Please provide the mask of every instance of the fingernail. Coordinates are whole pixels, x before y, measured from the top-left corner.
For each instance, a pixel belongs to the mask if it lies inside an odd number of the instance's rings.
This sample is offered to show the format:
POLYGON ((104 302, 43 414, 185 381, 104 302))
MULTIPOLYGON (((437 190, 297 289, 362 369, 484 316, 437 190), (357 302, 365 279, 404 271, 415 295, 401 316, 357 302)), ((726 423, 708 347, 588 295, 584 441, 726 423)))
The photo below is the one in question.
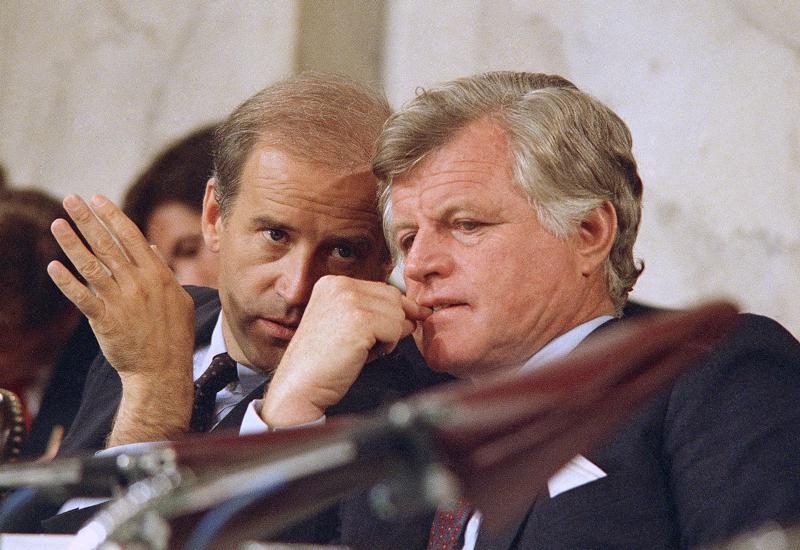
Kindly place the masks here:
POLYGON ((68 210, 73 210, 78 207, 80 202, 77 196, 73 194, 66 197, 63 202, 64 207, 68 210))
POLYGON ((91 199, 91 204, 95 206, 101 206, 107 202, 106 198, 100 195, 94 195, 91 199))
POLYGON ((61 219, 56 219, 51 225, 51 232, 55 235, 65 235, 68 233, 67 228, 67 224, 61 219))

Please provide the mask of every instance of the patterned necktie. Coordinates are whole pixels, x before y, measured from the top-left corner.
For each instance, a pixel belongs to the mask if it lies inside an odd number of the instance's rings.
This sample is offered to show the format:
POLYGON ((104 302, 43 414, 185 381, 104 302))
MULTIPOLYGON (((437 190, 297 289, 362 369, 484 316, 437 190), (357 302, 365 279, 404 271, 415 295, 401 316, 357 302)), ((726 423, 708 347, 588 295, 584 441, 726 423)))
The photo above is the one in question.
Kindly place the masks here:
POLYGON ((221 353, 213 358, 210 367, 194 382, 195 394, 190 428, 192 432, 207 432, 211 427, 214 408, 217 393, 230 383, 238 380, 236 362, 226 353, 221 353))
POLYGON ((454 507, 445 509, 441 507, 437 510, 431 529, 427 546, 427 550, 450 550, 457 549, 467 523, 472 511, 471 507, 463 499, 459 499, 454 507))

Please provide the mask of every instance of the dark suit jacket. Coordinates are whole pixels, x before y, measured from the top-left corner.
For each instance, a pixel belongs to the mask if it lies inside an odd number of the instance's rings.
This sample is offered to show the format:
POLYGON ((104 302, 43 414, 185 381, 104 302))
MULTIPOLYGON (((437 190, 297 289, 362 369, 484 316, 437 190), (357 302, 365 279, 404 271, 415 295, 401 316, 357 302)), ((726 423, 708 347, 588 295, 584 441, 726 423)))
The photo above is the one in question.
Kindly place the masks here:
MULTIPOLYGON (((737 328, 713 352, 649 403, 606 444, 585 456, 607 473, 606 477, 532 504, 523 517, 511 520, 507 531, 493 535, 481 529, 477 549, 630 549, 687 548, 722 540, 771 520, 785 524, 800 520, 800 343, 774 321, 753 315, 742 315, 737 328)), ((358 549, 424 549, 433 515, 398 524, 377 521, 370 515, 365 499, 357 498, 342 508, 342 540, 358 549)))
MULTIPOLYGON (((429 371, 409 338, 400 344, 396 352, 365 366, 356 382, 340 403, 328 409, 327 414, 357 413, 372 409, 384 403, 406 395, 419 388, 428 386, 446 378, 429 371)), ((61 456, 102 449, 112 427, 113 420, 121 398, 121 381, 113 367, 100 355, 91 366, 87 379, 83 400, 72 427, 66 436, 60 451, 61 456)), ((196 310, 196 348, 208 345, 220 311, 220 303, 216 290, 198 287, 186 287, 194 299, 196 310)), ((220 425, 238 429, 239 423, 226 417, 220 425)), ((239 406, 235 413, 240 421, 245 409, 239 406)))
POLYGON ((33 422, 29 433, 24 443, 21 454, 24 459, 33 459, 44 453, 52 431, 57 424, 68 430, 78 410, 88 370, 98 351, 98 344, 86 318, 82 317, 77 326, 65 344, 60 357, 51 375, 43 394, 40 409, 33 422))
MULTIPOLYGON (((327 415, 364 412, 406 395, 413 391, 452 378, 431 372, 425 365, 411 338, 400 342, 396 351, 365 366, 356 382, 340 402, 326 411, 327 415)), ((77 455, 102 449, 111 430, 113 420, 121 398, 121 381, 113 367, 100 354, 90 368, 80 409, 61 447, 60 456, 77 455)), ((54 501, 47 495, 27 490, 20 490, 0 510, 0 529, 39 532, 43 525, 46 532, 74 532, 95 510, 89 509, 77 510, 48 519, 59 507, 62 501, 54 501)), ((208 345, 220 310, 220 303, 216 290, 196 287, 188 287, 196 308, 196 347, 208 345)), ((334 536, 338 521, 335 509, 328 511, 291 529, 279 538, 287 541, 326 542, 334 536)), ((238 429, 246 407, 238 406, 221 421, 218 428, 238 429)))

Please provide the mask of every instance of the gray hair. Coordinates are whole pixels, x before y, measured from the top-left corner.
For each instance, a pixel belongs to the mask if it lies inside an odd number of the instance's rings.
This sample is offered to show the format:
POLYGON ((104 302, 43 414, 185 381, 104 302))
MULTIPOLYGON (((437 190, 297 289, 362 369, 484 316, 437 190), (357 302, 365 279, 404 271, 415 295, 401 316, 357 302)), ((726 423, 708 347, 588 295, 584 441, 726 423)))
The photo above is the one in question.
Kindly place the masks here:
POLYGON ((294 77, 279 81, 260 91, 240 105, 216 130, 213 143, 214 175, 217 181, 215 194, 223 219, 229 214, 239 190, 241 173, 251 151, 258 145, 270 145, 298 159, 345 172, 369 167, 376 140, 391 111, 385 96, 363 84, 342 76, 307 72, 294 77))
MULTIPOLYGON (((421 162, 454 138, 461 129, 480 119, 489 118, 505 129, 512 152, 512 171, 515 183, 526 193, 543 227, 558 238, 568 238, 590 211, 609 201, 615 209, 618 223, 617 233, 604 267, 607 289, 619 314, 644 266, 633 258, 633 248, 641 217, 642 184, 632 152, 632 136, 624 122, 607 107, 562 77, 537 73, 492 72, 455 80, 427 90, 423 90, 399 112, 390 117, 377 143, 372 169, 379 180, 379 205, 387 221, 391 215, 390 194, 393 178, 410 172, 421 162)), ((388 238, 393 255, 398 255, 394 243, 388 238)))

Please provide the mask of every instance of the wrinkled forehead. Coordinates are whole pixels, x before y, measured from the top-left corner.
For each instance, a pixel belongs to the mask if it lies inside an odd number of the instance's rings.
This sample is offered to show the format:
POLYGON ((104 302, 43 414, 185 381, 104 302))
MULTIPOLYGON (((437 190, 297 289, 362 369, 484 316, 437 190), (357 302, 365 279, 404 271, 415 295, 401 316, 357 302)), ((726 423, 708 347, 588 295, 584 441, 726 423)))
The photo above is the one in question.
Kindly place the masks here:
POLYGON ((335 217, 375 221, 378 217, 376 205, 376 179, 367 166, 353 169, 344 169, 331 167, 324 164, 302 159, 274 147, 262 147, 254 153, 245 168, 244 184, 251 192, 265 196, 273 201, 321 212, 335 217))

